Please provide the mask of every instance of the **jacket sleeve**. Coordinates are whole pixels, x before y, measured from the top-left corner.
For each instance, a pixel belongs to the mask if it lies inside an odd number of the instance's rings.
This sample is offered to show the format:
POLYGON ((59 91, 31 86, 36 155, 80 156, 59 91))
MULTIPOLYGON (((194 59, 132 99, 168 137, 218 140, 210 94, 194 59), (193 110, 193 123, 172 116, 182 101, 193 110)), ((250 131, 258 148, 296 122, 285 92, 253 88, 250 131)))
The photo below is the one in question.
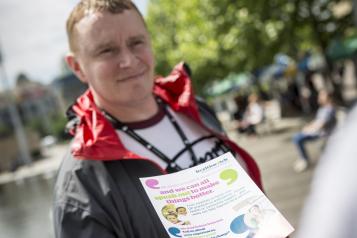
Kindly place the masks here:
POLYGON ((53 221, 55 236, 57 238, 125 238, 121 233, 120 229, 113 230, 119 227, 118 223, 114 228, 113 223, 106 214, 103 206, 98 205, 98 201, 103 202, 102 192, 94 173, 98 170, 101 163, 90 162, 74 159, 69 152, 63 161, 57 177, 54 189, 53 212, 53 221))
POLYGON ((89 213, 89 212, 70 204, 58 204, 54 206, 54 219, 55 237, 58 238, 115 238, 124 238, 125 236, 114 235, 114 232, 109 229, 89 213))

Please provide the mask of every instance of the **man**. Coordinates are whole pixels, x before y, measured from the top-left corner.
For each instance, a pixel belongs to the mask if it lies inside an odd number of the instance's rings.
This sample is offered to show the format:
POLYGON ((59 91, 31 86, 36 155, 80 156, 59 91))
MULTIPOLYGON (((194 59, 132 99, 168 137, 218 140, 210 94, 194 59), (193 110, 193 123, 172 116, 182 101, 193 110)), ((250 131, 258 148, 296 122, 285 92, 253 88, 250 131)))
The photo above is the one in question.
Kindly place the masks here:
POLYGON ((230 150, 260 188, 261 186, 259 170, 250 156, 216 129, 220 126, 213 113, 201 102, 194 99, 187 69, 184 64, 178 64, 169 77, 154 79, 154 60, 149 35, 142 17, 134 4, 128 0, 83 0, 73 10, 67 22, 67 31, 71 53, 66 58, 67 63, 79 79, 89 85, 89 90, 80 97, 68 112, 70 131, 74 136, 70 151, 61 166, 55 186, 54 207, 55 234, 57 238, 91 238, 146 238, 169 237, 166 232, 140 183, 139 178, 178 171, 204 162, 230 150))
POLYGON ((305 146, 305 142, 315 140, 320 138, 325 137, 330 134, 336 123, 335 110, 332 102, 331 97, 327 91, 323 90, 318 93, 318 102, 320 106, 317 112, 315 119, 303 128, 302 132, 298 133, 293 137, 293 141, 296 145, 299 152, 300 158, 295 162, 294 168, 296 172, 301 172, 307 169, 310 159, 306 151, 305 146))

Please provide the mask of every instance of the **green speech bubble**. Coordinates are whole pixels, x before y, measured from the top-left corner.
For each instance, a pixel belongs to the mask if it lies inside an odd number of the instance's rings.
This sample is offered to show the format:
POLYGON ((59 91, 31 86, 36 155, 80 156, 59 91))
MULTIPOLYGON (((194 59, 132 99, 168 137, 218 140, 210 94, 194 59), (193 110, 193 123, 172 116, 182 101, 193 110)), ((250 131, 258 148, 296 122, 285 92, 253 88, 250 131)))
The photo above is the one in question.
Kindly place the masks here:
POLYGON ((223 170, 220 174, 220 179, 227 181, 227 185, 229 185, 233 183, 237 180, 238 176, 238 174, 236 170, 232 169, 225 169, 227 170, 223 170))

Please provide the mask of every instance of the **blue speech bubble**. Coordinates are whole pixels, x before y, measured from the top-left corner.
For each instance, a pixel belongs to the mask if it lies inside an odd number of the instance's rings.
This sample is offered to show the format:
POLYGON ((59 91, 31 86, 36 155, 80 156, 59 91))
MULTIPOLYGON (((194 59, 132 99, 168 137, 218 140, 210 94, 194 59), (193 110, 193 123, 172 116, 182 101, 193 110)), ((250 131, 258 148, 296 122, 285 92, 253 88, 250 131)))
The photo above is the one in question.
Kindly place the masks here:
POLYGON ((183 237, 179 234, 181 233, 180 229, 179 229, 175 227, 170 227, 168 230, 170 234, 176 237, 183 237))
POLYGON ((249 230, 249 227, 245 224, 244 219, 244 214, 237 217, 231 222, 230 227, 231 231, 236 234, 241 234, 249 230))

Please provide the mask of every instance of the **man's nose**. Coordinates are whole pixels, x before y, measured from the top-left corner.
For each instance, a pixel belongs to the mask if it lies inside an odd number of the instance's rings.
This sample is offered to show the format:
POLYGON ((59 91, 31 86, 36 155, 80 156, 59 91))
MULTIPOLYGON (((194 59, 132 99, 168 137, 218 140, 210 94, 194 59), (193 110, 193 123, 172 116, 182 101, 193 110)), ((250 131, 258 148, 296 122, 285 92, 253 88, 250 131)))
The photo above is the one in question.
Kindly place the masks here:
POLYGON ((135 55, 131 51, 130 49, 123 49, 119 56, 119 67, 122 68, 127 68, 133 65, 133 64, 136 59, 135 55))

